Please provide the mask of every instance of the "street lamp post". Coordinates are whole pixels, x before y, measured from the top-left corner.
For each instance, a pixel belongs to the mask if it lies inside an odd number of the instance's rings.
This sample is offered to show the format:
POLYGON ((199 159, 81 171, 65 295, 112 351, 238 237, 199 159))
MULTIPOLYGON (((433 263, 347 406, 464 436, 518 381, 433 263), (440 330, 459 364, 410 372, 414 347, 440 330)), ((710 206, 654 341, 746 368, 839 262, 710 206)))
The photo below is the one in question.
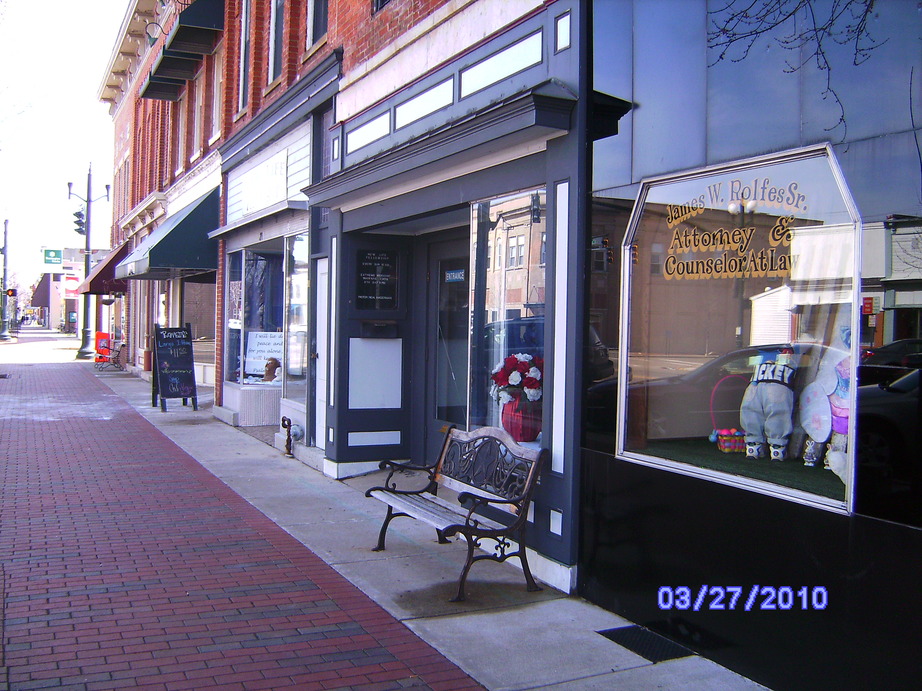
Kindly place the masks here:
MULTIPOLYGON (((748 301, 745 292, 746 276, 739 276, 734 282, 734 294, 738 301, 738 308, 736 332, 736 348, 742 348, 744 343, 744 327, 745 307, 748 301)), ((742 200, 738 202, 731 202, 728 207, 728 211, 733 218, 738 219, 739 228, 745 228, 747 221, 754 222, 754 217, 757 206, 755 200, 742 200)))
POLYGON ((9 318, 7 288, 8 282, 8 269, 9 261, 7 232, 8 230, 8 220, 4 220, 3 252, 4 260, 2 290, 2 296, 0 296, 0 300, 2 300, 2 324, 0 324, 0 340, 4 341, 11 340, 12 337, 9 331, 9 318))
MULTIPOLYGON (((68 199, 75 197, 86 203, 86 212, 84 224, 85 243, 84 280, 89 276, 91 268, 91 214, 92 202, 100 200, 102 196, 94 200, 92 196, 92 168, 90 164, 87 176, 87 189, 85 199, 72 192, 72 183, 68 182, 68 199)), ((91 311, 91 295, 88 291, 84 296, 83 325, 81 343, 76 355, 76 359, 88 359, 94 357, 95 349, 92 344, 91 339, 90 317, 91 311)), ((105 200, 109 199, 110 186, 106 185, 105 200)))

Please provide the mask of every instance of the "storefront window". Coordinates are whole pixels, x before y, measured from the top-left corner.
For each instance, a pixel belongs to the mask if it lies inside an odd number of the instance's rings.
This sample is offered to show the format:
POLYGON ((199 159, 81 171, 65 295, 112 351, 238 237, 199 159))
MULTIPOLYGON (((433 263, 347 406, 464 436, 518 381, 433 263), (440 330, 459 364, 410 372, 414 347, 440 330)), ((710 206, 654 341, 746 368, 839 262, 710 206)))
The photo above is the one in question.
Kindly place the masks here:
POLYGON ((540 440, 544 397, 545 279, 544 250, 546 194, 543 189, 475 204, 473 208, 472 257, 474 279, 471 284, 472 325, 470 427, 503 426, 518 440, 528 442, 540 440), (496 262, 489 262, 488 249, 495 248, 496 262))
POLYGON ((283 335, 284 276, 282 266, 281 240, 279 250, 265 249, 233 253, 228 256, 228 341, 226 363, 226 380, 245 384, 282 385, 283 335))
POLYGON ((621 352, 629 374, 621 384, 622 413, 618 452, 629 458, 774 492, 798 494, 811 501, 842 506, 850 495, 854 450, 854 395, 857 319, 856 219, 827 149, 813 150, 644 183, 621 256, 628 274, 621 352))
POLYGON ((225 373, 224 377, 226 381, 237 382, 240 377, 240 358, 242 337, 243 315, 242 309, 243 301, 243 253, 239 252, 229 253, 227 259, 227 294, 226 298, 227 330, 227 343, 225 357, 225 373))
POLYGON ((284 394, 286 398, 302 403, 306 402, 308 389, 310 343, 309 338, 310 249, 309 244, 309 235, 307 233, 286 239, 287 251, 287 264, 286 268, 288 288, 287 321, 287 340, 283 360, 286 364, 284 380, 284 394))

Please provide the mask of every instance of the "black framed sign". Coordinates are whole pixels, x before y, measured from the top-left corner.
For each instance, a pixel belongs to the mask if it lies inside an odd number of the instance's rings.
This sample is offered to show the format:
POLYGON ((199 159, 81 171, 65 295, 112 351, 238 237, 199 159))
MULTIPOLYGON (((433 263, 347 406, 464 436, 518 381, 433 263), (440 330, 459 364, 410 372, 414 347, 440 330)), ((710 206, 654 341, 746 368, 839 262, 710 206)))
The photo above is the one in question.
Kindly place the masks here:
POLYGON ((394 250, 373 250, 363 249, 357 251, 356 272, 356 308, 362 310, 381 311, 398 309, 398 252, 394 250))
POLYGON ((194 373, 191 325, 187 323, 184 327, 162 327, 154 324, 154 372, 151 378, 152 386, 152 406, 156 407, 159 395, 161 409, 166 412, 166 398, 182 398, 184 406, 188 399, 192 399, 193 409, 197 411, 197 393, 194 373))

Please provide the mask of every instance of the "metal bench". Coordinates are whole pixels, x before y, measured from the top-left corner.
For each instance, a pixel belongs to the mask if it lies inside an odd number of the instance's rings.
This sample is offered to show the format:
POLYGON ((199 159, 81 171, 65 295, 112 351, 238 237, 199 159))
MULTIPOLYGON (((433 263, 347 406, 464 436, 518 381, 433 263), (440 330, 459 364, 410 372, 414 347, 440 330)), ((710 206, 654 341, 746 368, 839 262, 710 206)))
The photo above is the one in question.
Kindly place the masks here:
POLYGON ((383 550, 388 527, 392 519, 399 516, 411 517, 435 527, 439 543, 449 543, 448 537, 461 534, 467 542, 467 559, 460 576, 457 595, 451 601, 464 601, 466 578, 473 563, 485 559, 502 562, 511 557, 520 558, 528 591, 542 590, 534 580, 527 561, 525 541, 528 507, 542 467, 547 461, 548 451, 528 448, 517 444, 506 431, 493 427, 485 427, 469 432, 452 428, 447 432, 439 458, 434 465, 422 467, 388 461, 380 462, 380 469, 391 469, 383 486, 369 488, 365 494, 388 504, 375 551, 383 550), (399 489, 394 478, 396 472, 425 471, 429 482, 420 489, 399 489), (474 555, 482 540, 488 538, 497 542, 493 552, 474 555), (457 492, 457 502, 436 495, 440 487, 457 492), (510 538, 517 542, 517 550, 511 551, 510 538))
POLYGON ((103 339, 97 347, 96 353, 94 359, 94 364, 95 368, 101 371, 109 367, 119 370, 124 370, 125 366, 122 359, 123 355, 124 343, 118 343, 112 348, 108 339, 103 339))

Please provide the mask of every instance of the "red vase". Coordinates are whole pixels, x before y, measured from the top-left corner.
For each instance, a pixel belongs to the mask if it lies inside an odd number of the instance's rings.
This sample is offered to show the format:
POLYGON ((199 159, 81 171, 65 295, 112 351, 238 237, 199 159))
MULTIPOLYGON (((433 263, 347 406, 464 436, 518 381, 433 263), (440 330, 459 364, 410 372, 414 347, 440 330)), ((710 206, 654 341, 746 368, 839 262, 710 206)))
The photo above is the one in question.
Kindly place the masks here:
POLYGON ((534 441, 541 432, 542 424, 542 408, 540 403, 525 404, 520 406, 518 400, 514 400, 504 405, 501 412, 502 427, 518 442, 534 441))

